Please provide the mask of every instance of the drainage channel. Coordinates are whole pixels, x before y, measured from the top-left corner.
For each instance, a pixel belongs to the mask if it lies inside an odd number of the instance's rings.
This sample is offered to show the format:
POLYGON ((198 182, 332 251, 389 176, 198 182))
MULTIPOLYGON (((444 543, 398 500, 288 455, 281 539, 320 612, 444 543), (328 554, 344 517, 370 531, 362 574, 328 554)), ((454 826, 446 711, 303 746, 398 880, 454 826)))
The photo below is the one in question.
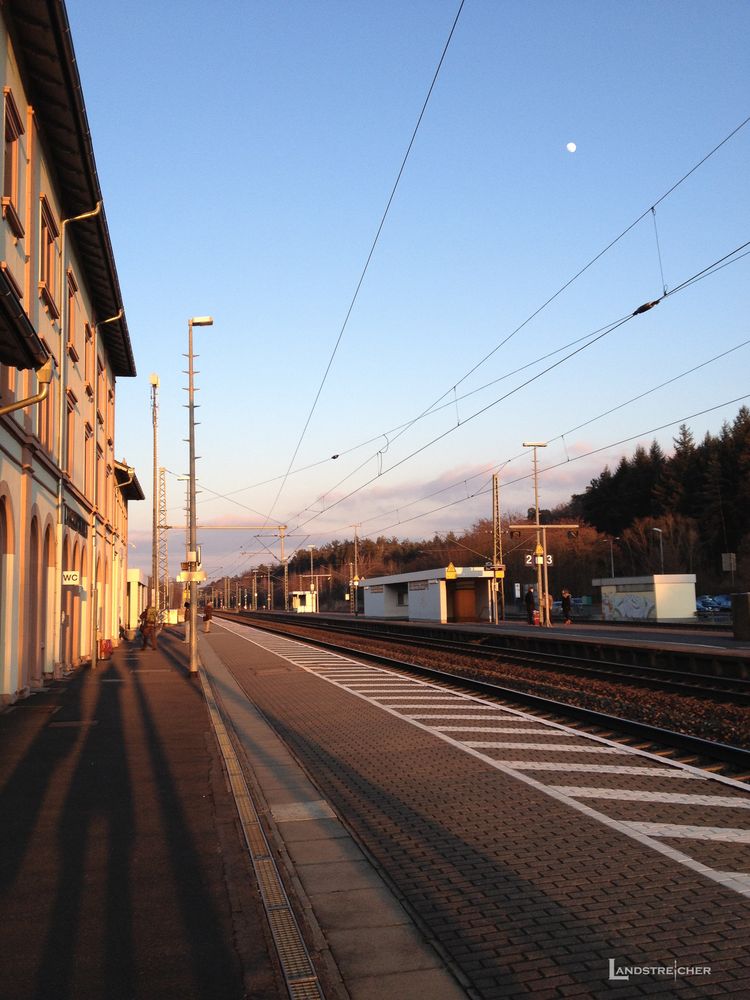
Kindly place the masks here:
POLYGON ((201 664, 200 677, 211 720, 222 755, 246 842, 260 890, 262 901, 291 1000, 325 1000, 324 995, 261 825, 257 811, 222 717, 205 669, 201 664))

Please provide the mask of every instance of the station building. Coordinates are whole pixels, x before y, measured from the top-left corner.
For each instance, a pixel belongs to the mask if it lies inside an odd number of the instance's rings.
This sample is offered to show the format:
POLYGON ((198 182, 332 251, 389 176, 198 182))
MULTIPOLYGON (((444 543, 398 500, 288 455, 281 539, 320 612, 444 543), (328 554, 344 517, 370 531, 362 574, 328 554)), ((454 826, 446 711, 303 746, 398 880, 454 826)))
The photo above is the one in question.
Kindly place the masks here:
POLYGON ((61 0, 7 0, 0 9, 0 72, 3 98, 4 145, 0 231, 0 704, 14 701, 97 653, 101 640, 117 641, 120 622, 126 618, 128 502, 144 498, 133 468, 115 458, 116 380, 136 373, 65 7, 61 0))
POLYGON ((482 567, 455 567, 451 563, 448 567, 361 580, 358 585, 364 592, 364 615, 373 617, 443 622, 471 622, 491 620, 491 588, 493 572, 482 567))

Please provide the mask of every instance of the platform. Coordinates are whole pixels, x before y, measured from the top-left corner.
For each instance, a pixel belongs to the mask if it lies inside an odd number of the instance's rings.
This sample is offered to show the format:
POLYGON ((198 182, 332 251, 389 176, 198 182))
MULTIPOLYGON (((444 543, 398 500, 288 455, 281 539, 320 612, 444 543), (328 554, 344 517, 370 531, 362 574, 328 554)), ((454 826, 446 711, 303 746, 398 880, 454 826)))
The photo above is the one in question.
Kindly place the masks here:
POLYGON ((420 680, 394 678, 387 670, 224 621, 208 639, 210 650, 201 653, 229 717, 248 714, 246 697, 294 756, 271 762, 241 719, 236 730, 263 809, 267 810, 303 896, 352 997, 422 998, 420 992, 373 992, 387 975, 389 915, 380 929, 360 927, 355 902, 360 874, 378 875, 461 988, 476 997, 608 996, 614 988, 624 996, 719 995, 750 990, 750 961, 742 929, 750 918, 750 795, 744 786, 541 721, 474 696, 447 694, 420 680), (664 976, 630 973, 626 988, 616 970, 647 966, 695 971, 664 976), (361 969, 367 947, 375 974, 371 981, 361 969), (308 807, 321 811, 317 817, 303 817, 308 807))

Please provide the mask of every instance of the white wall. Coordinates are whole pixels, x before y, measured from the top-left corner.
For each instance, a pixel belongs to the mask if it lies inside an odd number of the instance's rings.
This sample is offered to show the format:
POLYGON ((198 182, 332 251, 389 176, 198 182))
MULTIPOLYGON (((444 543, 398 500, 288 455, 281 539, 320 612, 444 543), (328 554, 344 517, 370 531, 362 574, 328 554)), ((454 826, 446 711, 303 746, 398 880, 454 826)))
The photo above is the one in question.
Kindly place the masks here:
POLYGON ((426 581, 427 585, 425 589, 409 590, 409 620, 445 621, 445 581, 439 581, 426 581))

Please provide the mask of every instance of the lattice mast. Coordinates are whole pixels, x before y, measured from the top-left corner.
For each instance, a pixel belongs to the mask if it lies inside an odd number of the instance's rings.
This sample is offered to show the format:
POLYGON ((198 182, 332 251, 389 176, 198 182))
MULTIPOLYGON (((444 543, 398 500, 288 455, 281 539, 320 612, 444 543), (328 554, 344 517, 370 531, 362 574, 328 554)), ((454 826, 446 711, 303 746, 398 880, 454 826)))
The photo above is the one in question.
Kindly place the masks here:
POLYGON ((157 527, 158 577, 159 601, 158 605, 163 619, 169 610, 171 602, 170 597, 168 551, 168 531, 166 481, 166 471, 165 467, 159 467, 158 497, 158 523, 157 527))
POLYGON ((492 513, 493 531, 493 611, 495 623, 505 619, 505 608, 504 577, 498 578, 497 574, 503 563, 502 534, 500 499, 499 474, 495 473, 492 478, 492 495, 493 509, 492 513))

